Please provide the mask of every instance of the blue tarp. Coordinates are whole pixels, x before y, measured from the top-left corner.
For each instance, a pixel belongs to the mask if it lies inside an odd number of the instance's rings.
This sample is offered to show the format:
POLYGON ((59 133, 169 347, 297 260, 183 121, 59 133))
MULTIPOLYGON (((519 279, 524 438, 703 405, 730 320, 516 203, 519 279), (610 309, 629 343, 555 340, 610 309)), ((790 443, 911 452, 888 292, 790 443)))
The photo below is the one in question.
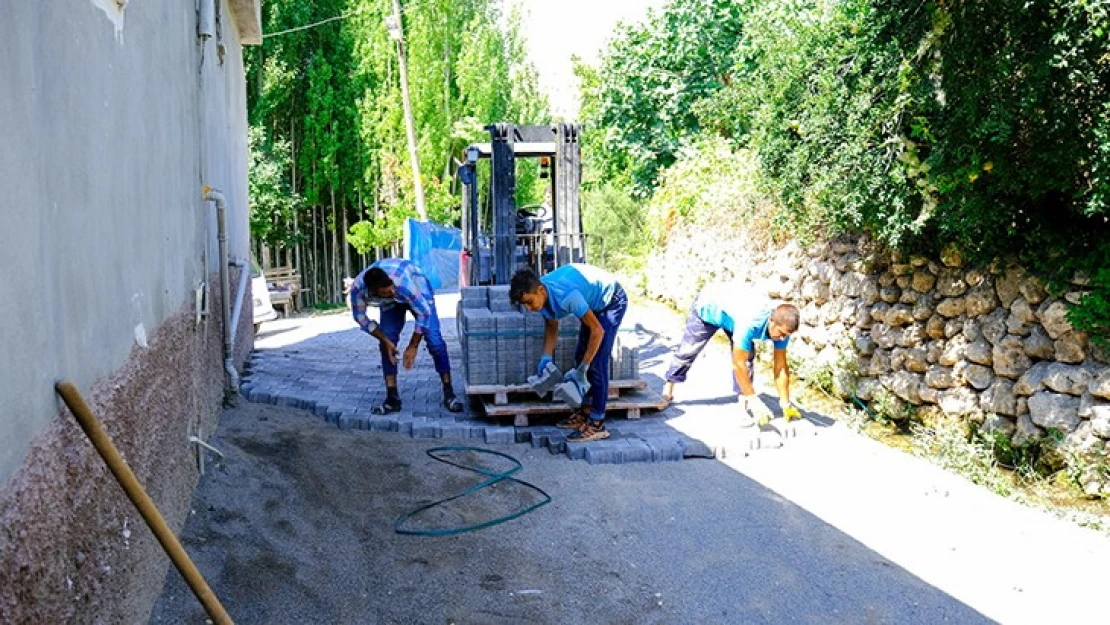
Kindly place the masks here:
POLYGON ((462 247, 461 240, 461 230, 429 222, 422 222, 409 218, 404 224, 404 258, 415 262, 428 277, 433 289, 450 288, 457 287, 460 255, 462 247))

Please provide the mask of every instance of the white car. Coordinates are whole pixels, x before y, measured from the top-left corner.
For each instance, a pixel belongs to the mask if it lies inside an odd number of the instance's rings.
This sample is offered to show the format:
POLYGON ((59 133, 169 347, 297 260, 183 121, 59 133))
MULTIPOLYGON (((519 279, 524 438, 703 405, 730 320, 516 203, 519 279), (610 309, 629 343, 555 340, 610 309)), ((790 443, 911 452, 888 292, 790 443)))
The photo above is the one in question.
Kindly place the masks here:
POLYGON ((253 318, 254 330, 257 335, 262 322, 273 320, 279 317, 272 305, 266 280, 262 271, 256 262, 252 258, 251 265, 251 288, 253 299, 253 318))

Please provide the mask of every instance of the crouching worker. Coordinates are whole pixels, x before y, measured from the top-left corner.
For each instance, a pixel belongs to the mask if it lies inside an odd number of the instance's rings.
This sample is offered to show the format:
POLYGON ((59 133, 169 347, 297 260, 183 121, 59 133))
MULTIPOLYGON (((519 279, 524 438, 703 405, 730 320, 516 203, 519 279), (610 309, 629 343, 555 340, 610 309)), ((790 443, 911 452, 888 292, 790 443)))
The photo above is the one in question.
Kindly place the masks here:
POLYGON ((757 340, 769 340, 773 346, 773 363, 774 379, 784 417, 787 422, 801 418, 800 412, 790 401, 790 372, 786 357, 789 336, 798 329, 799 313, 795 306, 772 300, 758 293, 724 285, 711 285, 702 290, 695 301, 687 320, 681 345, 674 354, 666 378, 663 396, 669 402, 673 397, 675 383, 685 382, 690 367, 717 330, 723 330, 728 337, 732 346, 733 387, 743 408, 742 425, 751 427, 754 417, 761 427, 769 423, 772 417, 770 410, 755 392, 753 382, 757 340))
POLYGON ((456 396, 452 385, 447 346, 442 336, 431 284, 421 270, 411 261, 400 259, 381 259, 358 275, 350 285, 349 300, 354 319, 365 332, 378 339, 387 393, 385 401, 372 409, 377 415, 400 411, 402 405, 397 386, 398 341, 406 320, 406 313, 411 312, 416 322, 410 341, 401 356, 404 368, 411 369, 415 363, 420 343, 425 342, 443 386, 443 406, 452 412, 462 412, 463 404, 456 396), (366 314, 368 305, 380 308, 380 323, 370 320, 366 314))
POLYGON ((513 304, 543 315, 545 322, 543 354, 536 370, 540 376, 551 361, 559 331, 559 319, 574 314, 581 322, 575 355, 576 368, 565 373, 564 381, 576 384, 583 397, 583 405, 570 416, 557 424, 560 428, 577 430, 567 437, 568 442, 585 442, 603 439, 609 436, 604 423, 610 376, 610 358, 614 341, 628 305, 626 294, 614 276, 599 268, 585 264, 567 264, 540 278, 531 268, 522 268, 515 273, 510 282, 510 299, 513 304))

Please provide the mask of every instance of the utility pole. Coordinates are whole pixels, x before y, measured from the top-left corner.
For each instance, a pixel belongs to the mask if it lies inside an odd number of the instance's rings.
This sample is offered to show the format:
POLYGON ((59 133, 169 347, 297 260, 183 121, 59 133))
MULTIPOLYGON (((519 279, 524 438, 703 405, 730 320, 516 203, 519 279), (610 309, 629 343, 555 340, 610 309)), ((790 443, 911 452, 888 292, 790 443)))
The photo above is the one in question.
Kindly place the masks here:
POLYGON ((421 221, 427 221, 424 195, 420 171, 420 165, 412 110, 408 85, 404 40, 403 25, 399 0, 392 0, 393 14, 386 18, 386 26, 392 38, 396 41, 399 63, 399 71, 411 164, 413 171, 416 208, 421 221))

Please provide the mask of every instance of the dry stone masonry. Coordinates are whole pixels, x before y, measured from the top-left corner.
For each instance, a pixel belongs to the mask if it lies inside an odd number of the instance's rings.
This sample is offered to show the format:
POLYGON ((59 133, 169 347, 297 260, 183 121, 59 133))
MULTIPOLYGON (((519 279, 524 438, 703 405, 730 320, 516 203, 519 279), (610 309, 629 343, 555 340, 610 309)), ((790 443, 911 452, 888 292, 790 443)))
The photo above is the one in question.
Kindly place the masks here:
MULTIPOLYGON (((461 287, 458 318, 464 376, 468 385, 495 385, 510 386, 526 384, 543 352, 544 320, 540 313, 520 312, 511 305, 507 286, 461 287)), ((580 327, 580 321, 572 316, 560 320, 560 329, 552 359, 562 372, 575 367, 574 355, 580 327)), ((626 341, 618 340, 614 346, 611 362, 611 380, 635 379, 639 377, 638 351, 626 341)))
MULTIPOLYGON (((855 384, 842 384, 845 398, 853 391, 865 402, 887 392, 914 406, 932 406, 952 415, 983 420, 984 427, 1009 438, 1014 446, 1026 445, 1058 430, 1070 450, 1099 455, 1110 453, 1110 371, 1107 353, 1068 323, 1067 311, 1082 295, 1083 281, 1077 280, 1063 297, 1051 297, 1042 281, 1018 266, 999 263, 987 268, 969 267, 954 253, 936 259, 883 255, 867 239, 825 241, 804 251, 793 244, 754 253, 742 238, 707 244, 703 235, 678 232, 648 265, 646 291, 683 307, 691 303, 698 287, 706 281, 739 279, 800 307, 802 324, 789 349, 796 362, 858 372, 855 384), (698 281, 691 280, 690 267, 702 267, 698 281)), ((1082 484, 1089 494, 1110 494, 1110 484, 1100 483, 1093 468, 1082 484)))

